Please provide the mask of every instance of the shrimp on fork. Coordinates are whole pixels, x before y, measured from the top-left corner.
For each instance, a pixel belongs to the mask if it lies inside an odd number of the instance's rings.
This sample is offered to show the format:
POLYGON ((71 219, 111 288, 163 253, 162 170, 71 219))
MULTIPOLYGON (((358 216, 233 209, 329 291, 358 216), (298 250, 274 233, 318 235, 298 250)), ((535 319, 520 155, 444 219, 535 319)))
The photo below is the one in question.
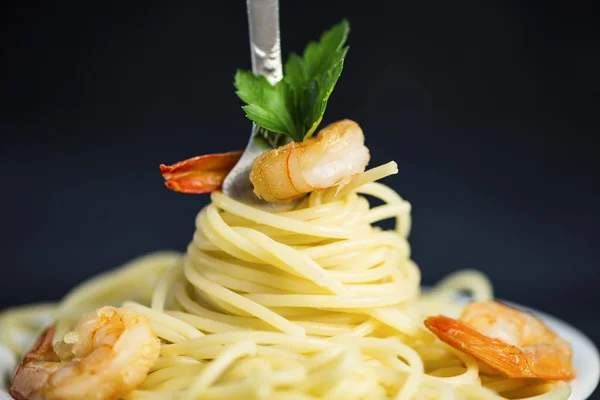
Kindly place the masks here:
MULTIPOLYGON (((363 131, 357 123, 346 119, 331 124, 321 130, 316 137, 307 139, 302 142, 292 142, 262 154, 254 161, 250 174, 250 180, 254 187, 254 193, 265 201, 272 202, 285 203, 313 191, 347 183, 355 175, 364 171, 370 157, 368 148, 364 144, 363 131)), ((228 173, 234 166, 240 156, 239 152, 206 155, 186 160, 170 166, 161 165, 161 170, 166 180, 166 185, 173 190, 186 193, 204 193, 219 189, 228 173)))
POLYGON ((54 327, 47 329, 40 337, 32 349, 22 360, 15 373, 9 393, 17 400, 112 400, 122 397, 137 387, 145 378, 159 356, 160 341, 152 331, 146 319, 128 308, 103 307, 81 319, 71 332, 67 333, 63 340, 52 346, 54 327))
POLYGON ((254 192, 258 197, 270 202, 288 202, 312 191, 345 184, 350 180, 352 176, 364 171, 370 157, 368 148, 364 144, 364 137, 361 127, 355 122, 347 119, 333 123, 322 129, 316 137, 300 142, 293 142, 260 155, 253 164, 249 178, 254 186, 254 192))
POLYGON ((425 321, 425 326, 444 342, 455 348, 472 356, 497 372, 510 378, 536 378, 544 380, 571 380, 577 375, 572 365, 572 350, 569 344, 562 339, 539 319, 532 315, 494 301, 487 302, 472 302, 465 307, 459 320, 443 316, 428 317, 425 321))

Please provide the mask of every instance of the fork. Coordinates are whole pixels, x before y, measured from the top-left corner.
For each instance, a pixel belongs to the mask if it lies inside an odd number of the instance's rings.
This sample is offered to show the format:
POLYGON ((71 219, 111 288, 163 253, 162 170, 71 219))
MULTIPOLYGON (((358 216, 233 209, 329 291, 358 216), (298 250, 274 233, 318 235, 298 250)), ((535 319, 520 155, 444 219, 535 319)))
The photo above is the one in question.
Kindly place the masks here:
MULTIPOLYGON (((253 73, 263 75, 273 85, 282 79, 282 68, 279 23, 279 5, 278 0, 247 0, 247 7, 249 28, 252 69, 253 73)), ((269 203, 260 199, 254 194, 252 185, 249 179, 249 174, 255 159, 263 153, 281 145, 288 141, 288 136, 271 132, 253 124, 249 141, 240 159, 225 179, 222 188, 223 193, 230 197, 249 205, 266 210, 273 211, 288 209, 292 207, 294 203, 286 204, 269 203)))

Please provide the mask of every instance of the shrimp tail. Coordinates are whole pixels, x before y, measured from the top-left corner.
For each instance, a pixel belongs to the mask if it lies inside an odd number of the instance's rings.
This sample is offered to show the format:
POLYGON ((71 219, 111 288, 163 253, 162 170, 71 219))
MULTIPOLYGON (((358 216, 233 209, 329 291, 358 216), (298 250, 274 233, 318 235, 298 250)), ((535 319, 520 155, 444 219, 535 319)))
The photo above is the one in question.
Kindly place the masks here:
POLYGON ((170 189, 181 193, 194 194, 208 193, 220 189, 226 177, 240 159, 242 151, 235 151, 233 152, 211 154, 194 157, 168 166, 163 164, 160 165, 161 173, 165 180, 165 185, 170 189))
POLYGON ((539 376, 533 372, 529 364, 527 356, 518 348, 497 339, 491 338, 482 334, 468 325, 460 321, 444 316, 436 316, 425 319, 424 325, 441 340, 454 348, 470 355, 497 371, 511 378, 538 378, 539 376))
POLYGON ((16 370, 12 380, 12 384, 9 393, 16 400, 36 400, 41 398, 40 391, 48 379, 50 373, 48 368, 44 368, 46 363, 50 365, 55 362, 61 361, 59 357, 52 349, 52 344, 55 331, 55 327, 51 326, 43 332, 35 343, 30 352, 25 355, 16 370))

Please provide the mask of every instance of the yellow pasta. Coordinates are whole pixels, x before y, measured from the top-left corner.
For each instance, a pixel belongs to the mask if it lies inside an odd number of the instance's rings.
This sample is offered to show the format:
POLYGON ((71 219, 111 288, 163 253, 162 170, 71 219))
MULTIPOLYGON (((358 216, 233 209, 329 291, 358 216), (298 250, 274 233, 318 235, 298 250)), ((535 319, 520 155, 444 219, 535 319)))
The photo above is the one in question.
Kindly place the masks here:
POLYGON ((553 384, 486 376, 474 359, 441 343, 422 326, 425 317, 432 314, 455 315, 463 307, 457 293, 466 291, 479 301, 493 298, 491 286, 484 276, 472 270, 455 274, 424 294, 420 289, 420 271, 411 258, 407 239, 411 225, 411 205, 384 184, 373 182, 398 171, 395 163, 389 163, 357 175, 346 187, 313 192, 294 209, 275 213, 255 209, 214 191, 211 203, 198 214, 195 234, 185 254, 161 253, 138 259, 117 270, 96 277, 74 289, 57 305, 43 305, 6 311, 0 317, 0 342, 20 356, 31 345, 14 339, 25 332, 30 340, 54 317, 63 335, 79 314, 102 304, 124 304, 145 316, 162 342, 160 357, 143 383, 125 398, 132 400, 169 399, 328 399, 332 400, 373 399, 493 399, 504 396, 544 399, 566 399, 571 391, 566 383, 553 384), (392 217, 397 221, 395 231, 383 231, 373 224, 392 217), (379 198, 384 204, 370 208, 367 196, 379 198))

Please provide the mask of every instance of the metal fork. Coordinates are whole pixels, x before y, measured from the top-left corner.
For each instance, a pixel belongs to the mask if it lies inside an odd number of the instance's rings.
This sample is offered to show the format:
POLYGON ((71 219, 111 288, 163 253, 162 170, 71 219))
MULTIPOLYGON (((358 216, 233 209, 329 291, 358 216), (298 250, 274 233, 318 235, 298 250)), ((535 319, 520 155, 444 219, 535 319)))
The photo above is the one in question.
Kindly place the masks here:
MULTIPOLYGON (((247 0, 247 6, 252 66, 253 73, 264 75, 272 85, 282 79, 282 68, 279 23, 279 7, 278 0, 247 0)), ((287 136, 267 131, 253 124, 249 141, 239 161, 225 179, 222 189, 226 195, 246 204, 273 211, 290 208, 293 204, 283 204, 269 203, 260 199, 254 194, 252 185, 249 179, 249 174, 254 161, 259 155, 286 142, 287 136)))

